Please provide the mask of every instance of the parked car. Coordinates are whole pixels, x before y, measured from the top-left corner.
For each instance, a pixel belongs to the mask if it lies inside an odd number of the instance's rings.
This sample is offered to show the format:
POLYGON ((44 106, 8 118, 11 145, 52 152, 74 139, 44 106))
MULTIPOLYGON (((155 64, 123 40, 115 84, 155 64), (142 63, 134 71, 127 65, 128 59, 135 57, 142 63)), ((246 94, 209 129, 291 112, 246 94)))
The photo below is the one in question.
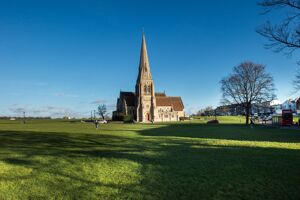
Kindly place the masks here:
POLYGON ((98 122, 101 124, 107 124, 107 121, 106 120, 102 120, 98 122))
POLYGON ((267 115, 263 117, 263 121, 268 121, 272 120, 272 115, 267 115))
POLYGON ((265 116, 264 120, 268 121, 272 120, 272 116, 270 114, 269 116, 265 116))

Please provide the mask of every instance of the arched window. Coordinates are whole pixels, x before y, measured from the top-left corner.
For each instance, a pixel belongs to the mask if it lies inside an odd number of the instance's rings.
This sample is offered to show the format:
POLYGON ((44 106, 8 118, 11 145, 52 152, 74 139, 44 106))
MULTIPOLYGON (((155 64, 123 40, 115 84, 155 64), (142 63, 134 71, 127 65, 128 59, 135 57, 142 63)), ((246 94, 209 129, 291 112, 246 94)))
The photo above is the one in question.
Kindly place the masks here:
POLYGON ((144 85, 144 93, 147 94, 147 85, 144 85))
POLYGON ((151 86, 149 84, 148 89, 148 93, 151 94, 151 86))

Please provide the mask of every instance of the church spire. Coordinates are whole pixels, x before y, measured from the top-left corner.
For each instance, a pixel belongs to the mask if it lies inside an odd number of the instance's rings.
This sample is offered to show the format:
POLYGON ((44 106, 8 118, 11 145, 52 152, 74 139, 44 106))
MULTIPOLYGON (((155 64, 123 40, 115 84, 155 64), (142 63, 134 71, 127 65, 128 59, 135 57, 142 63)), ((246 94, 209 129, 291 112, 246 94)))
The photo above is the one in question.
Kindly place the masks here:
POLYGON ((147 53, 146 42, 144 32, 142 34, 142 42, 140 55, 139 72, 137 82, 140 82, 142 80, 151 80, 152 78, 150 70, 149 62, 147 53))

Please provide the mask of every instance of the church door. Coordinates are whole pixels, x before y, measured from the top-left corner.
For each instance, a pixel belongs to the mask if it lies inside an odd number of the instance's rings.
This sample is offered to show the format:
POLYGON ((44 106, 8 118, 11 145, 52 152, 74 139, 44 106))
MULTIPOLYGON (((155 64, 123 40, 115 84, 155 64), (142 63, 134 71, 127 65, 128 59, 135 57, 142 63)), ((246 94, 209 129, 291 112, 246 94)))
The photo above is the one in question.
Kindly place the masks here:
POLYGON ((149 121, 150 121, 150 114, 148 113, 146 113, 146 120, 149 121))

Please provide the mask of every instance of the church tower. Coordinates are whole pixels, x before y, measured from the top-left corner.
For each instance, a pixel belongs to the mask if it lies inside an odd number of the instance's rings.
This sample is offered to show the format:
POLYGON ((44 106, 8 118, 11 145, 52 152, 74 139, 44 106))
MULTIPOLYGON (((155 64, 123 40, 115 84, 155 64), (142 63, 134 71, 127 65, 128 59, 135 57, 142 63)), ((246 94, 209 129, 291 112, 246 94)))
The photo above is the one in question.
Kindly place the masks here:
POLYGON ((156 122, 179 121, 183 117, 185 117, 184 109, 184 105, 180 96, 168 96, 164 93, 155 93, 154 84, 151 73, 150 68, 146 45, 145 35, 142 32, 142 41, 140 53, 140 58, 138 72, 138 76, 136 82, 135 88, 135 92, 129 92, 121 91, 118 99, 116 109, 113 113, 112 120, 123 120, 125 115, 130 117, 131 120, 133 115, 135 122, 156 122))
POLYGON ((154 121, 155 119, 156 100, 155 97, 154 85, 150 70, 149 62, 147 52, 145 37, 144 32, 142 35, 142 42, 140 56, 139 70, 135 88, 136 96, 136 113, 136 121, 139 122, 145 122, 154 121))

